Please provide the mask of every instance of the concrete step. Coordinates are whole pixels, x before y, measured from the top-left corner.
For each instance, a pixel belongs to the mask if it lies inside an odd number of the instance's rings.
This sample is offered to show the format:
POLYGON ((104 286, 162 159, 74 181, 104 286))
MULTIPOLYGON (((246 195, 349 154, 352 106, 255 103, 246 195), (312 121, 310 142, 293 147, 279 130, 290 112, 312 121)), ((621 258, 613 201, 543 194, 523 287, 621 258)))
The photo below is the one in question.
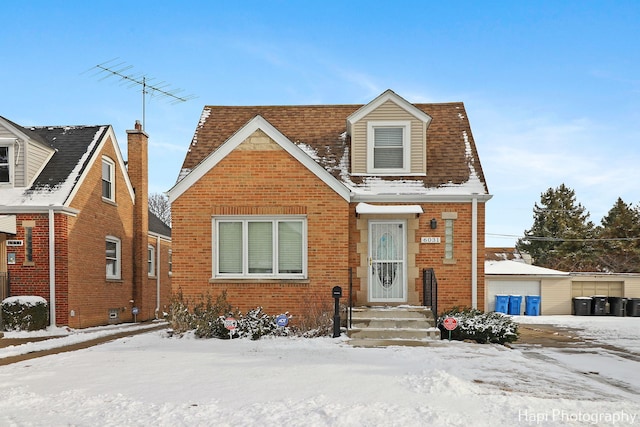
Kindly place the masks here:
POLYGON ((364 319, 360 319, 354 318, 352 322, 353 328, 406 328, 423 329, 435 327, 435 320, 422 318, 386 318, 382 319, 378 318, 364 319))
POLYGON ((392 319, 399 318, 397 319, 408 318, 434 318, 432 311, 425 307, 402 306, 400 307, 367 307, 363 308, 359 307, 353 308, 352 313, 354 319, 359 318, 387 318, 392 319))
POLYGON ((348 331, 348 335, 351 339, 350 343, 355 346, 362 347, 378 347, 388 345, 402 345, 421 346, 428 342, 440 341, 441 334, 439 329, 435 327, 435 319, 430 309, 424 307, 403 306, 399 307, 358 307, 353 309, 352 326, 348 331))
POLYGON ((362 328, 364 329, 351 328, 349 336, 353 338, 368 339, 407 339, 411 340, 440 339, 440 330, 436 328, 419 329, 411 328, 362 328))

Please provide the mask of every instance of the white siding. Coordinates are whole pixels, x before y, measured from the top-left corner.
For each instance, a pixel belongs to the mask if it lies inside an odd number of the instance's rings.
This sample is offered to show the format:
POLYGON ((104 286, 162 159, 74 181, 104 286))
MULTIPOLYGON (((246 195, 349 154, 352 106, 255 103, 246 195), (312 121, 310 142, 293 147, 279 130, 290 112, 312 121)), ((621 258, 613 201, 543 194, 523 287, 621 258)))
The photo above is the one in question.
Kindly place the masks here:
POLYGON ((26 181, 25 185, 33 180, 49 158, 51 151, 41 146, 36 144, 30 143, 28 146, 27 153, 28 157, 27 164, 27 172, 26 181))
POLYGON ((411 150, 411 162, 410 173, 426 173, 426 159, 425 128, 424 123, 393 102, 387 101, 378 108, 364 117, 352 127, 351 143, 352 157, 352 173, 361 174, 367 173, 367 121, 411 121, 411 134, 410 138, 411 150))

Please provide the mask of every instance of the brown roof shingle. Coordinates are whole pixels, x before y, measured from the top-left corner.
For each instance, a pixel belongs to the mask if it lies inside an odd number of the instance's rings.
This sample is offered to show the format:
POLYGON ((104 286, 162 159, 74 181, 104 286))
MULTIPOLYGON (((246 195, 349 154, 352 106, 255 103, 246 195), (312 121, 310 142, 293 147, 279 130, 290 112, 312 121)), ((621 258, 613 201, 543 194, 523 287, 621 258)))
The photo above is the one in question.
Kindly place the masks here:
MULTIPOLYGON (((349 143, 349 138, 345 138, 347 126, 347 117, 364 105, 314 105, 312 106, 205 106, 199 123, 183 163, 183 170, 190 170, 194 168, 255 116, 260 115, 268 121, 291 141, 297 144, 303 143, 317 151, 319 158, 315 160, 342 182, 339 165, 349 143)), ((425 188, 435 188, 448 185, 466 183, 470 178, 470 162, 487 195, 488 191, 467 115, 463 103, 418 104, 412 104, 433 118, 427 132, 427 176, 423 178, 425 188)), ((366 178, 352 175, 349 180, 356 185, 361 185, 366 178)), ((416 181, 417 177, 380 177, 386 180, 407 180, 416 181)))

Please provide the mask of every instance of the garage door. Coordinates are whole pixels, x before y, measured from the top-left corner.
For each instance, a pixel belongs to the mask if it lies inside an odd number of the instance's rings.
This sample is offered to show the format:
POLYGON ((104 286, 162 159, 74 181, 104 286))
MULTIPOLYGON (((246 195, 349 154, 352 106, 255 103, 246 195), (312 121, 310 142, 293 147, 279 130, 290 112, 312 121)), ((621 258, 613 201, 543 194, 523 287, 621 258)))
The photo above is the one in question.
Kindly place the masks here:
POLYGON ((590 297, 596 295, 623 297, 623 282, 603 281, 574 281, 572 284, 572 297, 583 297, 581 296, 590 297))
POLYGON ((495 295, 519 295, 523 296, 521 307, 521 313, 524 313, 525 299, 525 295, 540 295, 540 281, 534 280, 511 281, 501 280, 496 280, 492 281, 489 281, 486 292, 487 296, 486 306, 488 312, 495 311, 495 295))

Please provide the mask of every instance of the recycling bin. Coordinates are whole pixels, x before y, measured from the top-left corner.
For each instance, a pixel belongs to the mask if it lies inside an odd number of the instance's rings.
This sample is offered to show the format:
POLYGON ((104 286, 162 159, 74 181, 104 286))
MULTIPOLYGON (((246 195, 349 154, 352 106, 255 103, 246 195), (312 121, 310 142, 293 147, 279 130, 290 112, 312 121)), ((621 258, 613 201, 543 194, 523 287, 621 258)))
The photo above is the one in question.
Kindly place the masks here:
POLYGON ((539 296, 529 295, 525 297, 525 315, 532 316, 540 316, 540 305, 541 297, 539 296))
POLYGON ((636 317, 640 317, 640 298, 629 298, 626 302, 626 312, 627 316, 636 317))
POLYGON ((608 296, 609 308, 609 314, 613 316, 624 316, 625 312, 625 306, 626 300, 621 297, 616 297, 608 296))
POLYGON ((508 314, 513 315, 520 315, 521 311, 521 308, 522 296, 516 295, 510 295, 509 298, 509 307, 508 314))
POLYGON ((587 316, 591 314, 592 297, 573 297, 573 307, 574 315, 579 316, 587 316))
POLYGON ((606 313, 606 307, 607 297, 605 296, 592 296, 592 300, 591 313, 593 315, 605 315, 606 313))
POLYGON ((509 296, 507 295, 496 295, 495 300, 495 312, 498 312, 506 314, 508 313, 509 300, 509 296))

